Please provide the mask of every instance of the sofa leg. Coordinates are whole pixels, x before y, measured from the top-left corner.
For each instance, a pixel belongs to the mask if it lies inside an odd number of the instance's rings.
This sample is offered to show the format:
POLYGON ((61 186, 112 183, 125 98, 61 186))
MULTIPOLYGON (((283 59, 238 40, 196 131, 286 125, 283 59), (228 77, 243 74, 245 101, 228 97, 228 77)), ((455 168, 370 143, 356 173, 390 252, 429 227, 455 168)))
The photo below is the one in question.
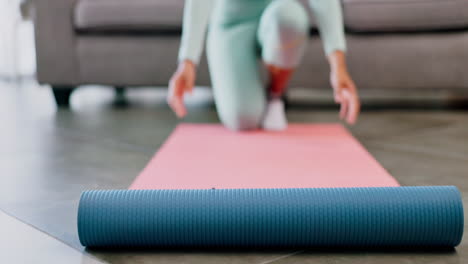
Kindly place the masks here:
POLYGON ((290 102, 289 98, 287 94, 287 93, 284 93, 282 97, 282 98, 284 105, 284 106, 287 111, 288 108, 289 110, 291 105, 290 102))
POLYGON ((65 107, 63 108, 69 107, 70 103, 70 97, 72 92, 75 87, 71 86, 52 86, 52 89, 56 103, 58 107, 65 107))
POLYGON ((123 97, 125 93, 125 87, 123 86, 115 86, 114 88, 116 96, 119 97, 123 97))
POLYGON ((123 86, 115 86, 114 88, 115 94, 115 98, 114 105, 119 107, 123 107, 127 106, 128 102, 126 101, 125 94, 125 87, 123 86))
POLYGON ((123 86, 115 86, 114 88, 115 94, 117 101, 123 101, 125 97, 125 87, 123 86))

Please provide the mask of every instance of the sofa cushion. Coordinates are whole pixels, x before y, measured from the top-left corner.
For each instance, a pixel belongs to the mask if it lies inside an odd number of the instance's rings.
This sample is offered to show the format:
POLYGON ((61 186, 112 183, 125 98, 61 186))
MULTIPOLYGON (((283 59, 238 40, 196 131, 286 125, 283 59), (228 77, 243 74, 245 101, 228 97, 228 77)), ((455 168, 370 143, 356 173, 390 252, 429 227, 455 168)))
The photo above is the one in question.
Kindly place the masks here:
POLYGON ((468 1, 464 0, 343 0, 344 10, 344 18, 346 27, 353 31, 365 32, 400 31, 419 31, 468 28, 468 1))
POLYGON ((74 11, 74 22, 75 28, 81 31, 114 31, 118 32, 133 31, 166 31, 171 30, 180 31, 182 21, 184 0, 79 0, 74 11))

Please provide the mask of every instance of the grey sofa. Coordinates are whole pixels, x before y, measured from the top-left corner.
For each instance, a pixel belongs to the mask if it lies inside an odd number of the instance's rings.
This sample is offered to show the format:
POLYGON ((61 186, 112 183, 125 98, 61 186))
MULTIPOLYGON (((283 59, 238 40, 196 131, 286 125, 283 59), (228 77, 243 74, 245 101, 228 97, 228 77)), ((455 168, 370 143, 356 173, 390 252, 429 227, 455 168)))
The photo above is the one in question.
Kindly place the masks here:
MULTIPOLYGON (((184 0, 37 0, 35 21, 37 56, 37 76, 40 83, 51 84, 58 105, 67 105, 72 89, 82 84, 101 84, 121 87, 166 85, 175 68, 180 36, 184 0)), ((342 0, 349 52, 348 60, 352 74, 360 89, 468 89, 468 0, 342 0)), ((324 57, 320 41, 312 17, 309 45, 305 59, 295 75, 291 87, 328 88, 328 66, 324 57)), ((197 85, 209 85, 209 76, 205 59, 198 69, 197 85)))

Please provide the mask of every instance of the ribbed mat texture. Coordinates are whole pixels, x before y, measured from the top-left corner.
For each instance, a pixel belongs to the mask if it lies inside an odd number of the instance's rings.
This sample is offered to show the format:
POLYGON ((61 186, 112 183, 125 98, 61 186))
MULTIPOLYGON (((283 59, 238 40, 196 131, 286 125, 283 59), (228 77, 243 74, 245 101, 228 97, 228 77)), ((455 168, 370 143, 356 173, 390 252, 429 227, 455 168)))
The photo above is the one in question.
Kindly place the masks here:
POLYGON ((231 247, 360 246, 455 246, 460 243, 464 226, 462 201, 458 188, 451 186, 438 186, 436 187, 383 187, 361 188, 305 188, 283 189, 214 189, 192 190, 96 190, 83 192, 80 200, 78 216, 78 230, 81 243, 85 246, 110 247, 114 246, 137 247, 202 247, 206 246, 231 247))

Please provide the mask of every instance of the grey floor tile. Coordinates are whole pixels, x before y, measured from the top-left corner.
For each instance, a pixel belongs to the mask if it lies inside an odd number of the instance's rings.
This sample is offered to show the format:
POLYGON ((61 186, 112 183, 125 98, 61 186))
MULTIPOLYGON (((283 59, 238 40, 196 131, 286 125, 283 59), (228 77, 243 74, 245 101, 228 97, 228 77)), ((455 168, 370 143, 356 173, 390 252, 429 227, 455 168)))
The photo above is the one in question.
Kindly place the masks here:
POLYGON ((458 121, 443 127, 437 127, 426 129, 423 131, 415 131, 409 132, 403 135, 394 136, 384 140, 373 140, 383 147, 405 150, 414 153, 420 153, 437 156, 442 156, 453 159, 468 161, 468 117, 465 113, 458 121))
MULTIPOLYGON (((309 250, 302 253, 284 258, 270 263, 277 264, 291 264, 295 263, 308 264, 331 264, 329 263, 338 264, 356 263, 363 264, 372 264, 376 263, 387 264, 401 263, 414 264, 461 264, 466 256, 459 254, 458 251, 441 251, 437 252, 431 251, 427 251, 423 252, 419 251, 404 250, 388 251, 383 250, 379 251, 368 252, 361 250, 351 251, 353 250, 339 251, 338 250, 332 251, 332 250, 324 252, 319 250, 309 250)), ((467 250, 465 248, 458 249, 461 251, 467 250)))
MULTIPOLYGON (((409 134, 416 134, 440 128, 442 129, 454 124, 462 123, 460 121, 467 118, 463 112, 459 112, 409 111, 411 112, 398 110, 396 111, 389 111, 363 112, 360 116, 359 122, 353 126, 347 126, 350 131, 362 141, 366 142, 373 140, 382 140, 386 141, 388 138, 392 138, 409 134)), ((293 108, 288 114, 288 120, 292 122, 339 122, 338 113, 334 111, 304 110, 297 110, 293 108)))
POLYGON ((284 258, 296 253, 296 251, 283 251, 279 250, 274 252, 262 251, 251 252, 241 251, 172 251, 168 252, 148 251, 108 252, 92 252, 92 254, 100 259, 113 263, 195 263, 205 264, 224 263, 240 264, 249 263, 269 263, 279 259, 284 258))
POLYGON ((468 182, 466 178, 468 171, 467 161, 453 158, 442 155, 435 155, 431 153, 427 153, 411 150, 413 149, 400 149, 398 146, 384 145, 369 143, 367 148, 379 162, 403 185, 411 186, 412 185, 456 185, 461 191, 468 191, 468 182))
POLYGON ((165 93, 160 94, 154 89, 143 89, 129 90, 127 97, 129 106, 115 106, 111 98, 106 102, 92 104, 83 99, 92 96, 101 95, 103 96, 111 91, 96 87, 90 87, 77 90, 75 97, 76 101, 71 110, 63 110, 56 113, 54 125, 74 132, 108 141, 117 141, 123 143, 132 144, 147 148, 148 150, 155 151, 167 137, 178 123, 183 122, 190 122, 194 123, 201 122, 209 123, 218 122, 216 114, 212 106, 210 98, 203 89, 189 100, 188 105, 191 109, 190 114, 182 120, 178 120, 169 108, 165 102, 165 93))
POLYGON ((61 263, 77 263, 85 264, 103 263, 95 258, 76 250, 40 231, 0 211, 0 240, 0 261, 3 263, 20 264, 25 263, 46 263, 50 264, 61 263))
POLYGON ((454 249, 412 249, 408 248, 400 249, 377 249, 373 250, 345 249, 308 249, 293 255, 282 258, 272 262, 274 264, 327 264, 349 264, 347 263, 372 264, 376 263, 383 264, 393 264, 397 263, 414 264, 465 264, 468 257, 468 242, 465 234, 460 245, 454 249))

